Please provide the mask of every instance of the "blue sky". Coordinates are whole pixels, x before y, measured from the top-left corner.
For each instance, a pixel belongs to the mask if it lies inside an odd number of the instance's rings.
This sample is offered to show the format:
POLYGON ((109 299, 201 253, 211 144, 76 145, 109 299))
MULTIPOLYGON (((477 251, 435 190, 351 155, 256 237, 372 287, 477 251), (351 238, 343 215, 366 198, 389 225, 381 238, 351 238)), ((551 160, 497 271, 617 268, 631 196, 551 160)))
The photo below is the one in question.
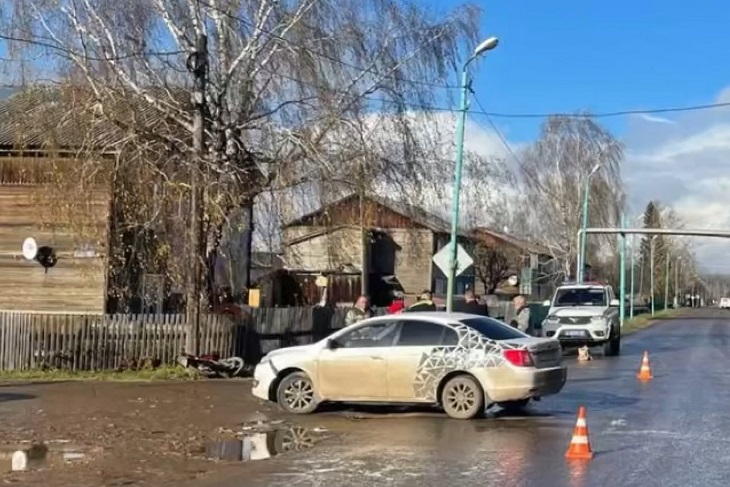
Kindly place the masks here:
MULTIPOLYGON (((502 43, 473 69, 476 93, 491 112, 551 112, 587 109, 597 112, 706 103, 713 100, 730 80, 730 63, 725 62, 729 37, 730 8, 721 0, 644 2, 617 0, 611 2, 555 0, 551 1, 537 0, 501 1, 484 4, 483 36, 497 35, 502 43)), ((499 124, 515 140, 525 140, 534 137, 539 121, 500 120, 499 124)), ((620 135, 625 131, 626 121, 619 118, 605 122, 620 135)), ((456 5, 452 0, 447 0, 439 10, 449 3, 456 5)))
MULTIPOLYGON (((476 95, 489 112, 543 113, 585 110, 600 112, 686 106, 730 101, 730 64, 727 60, 727 50, 730 45, 730 9, 725 1, 715 0, 696 2, 665 0, 661 2, 536 0, 502 1, 486 4, 481 30, 484 37, 495 35, 500 38, 500 45, 472 68, 476 95)), ((705 111, 655 115, 651 117, 635 115, 601 119, 627 146, 623 172, 629 198, 631 216, 640 213, 650 199, 657 199, 674 207, 690 228, 730 228, 730 108, 705 111)), ((704 270, 730 273, 730 242, 720 239, 692 239, 704 270)), ((538 134, 541 119, 507 119, 494 117, 501 132, 515 145, 533 140, 538 134)), ((488 130, 477 136, 485 152, 501 152, 488 130)), ((458 5, 454 0, 427 0, 437 11, 458 5)), ((480 128, 488 127, 483 116, 473 114, 471 118, 480 128)))

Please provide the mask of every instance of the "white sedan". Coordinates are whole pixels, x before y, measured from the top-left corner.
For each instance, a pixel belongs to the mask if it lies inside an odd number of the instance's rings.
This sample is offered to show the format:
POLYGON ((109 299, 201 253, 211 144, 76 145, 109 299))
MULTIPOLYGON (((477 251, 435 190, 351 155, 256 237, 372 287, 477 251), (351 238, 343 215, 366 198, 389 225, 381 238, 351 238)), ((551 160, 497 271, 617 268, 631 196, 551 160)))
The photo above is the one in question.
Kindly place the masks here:
POLYGON ((510 409, 524 407, 530 399, 559 393, 566 382, 567 368, 562 363, 562 350, 557 340, 531 337, 497 320, 469 314, 437 312, 417 312, 371 318, 345 328, 314 344, 278 349, 267 354, 255 368, 252 394, 262 399, 276 402, 287 412, 301 414, 313 413, 322 402, 422 404, 440 405, 450 417, 469 420, 494 404, 510 409))

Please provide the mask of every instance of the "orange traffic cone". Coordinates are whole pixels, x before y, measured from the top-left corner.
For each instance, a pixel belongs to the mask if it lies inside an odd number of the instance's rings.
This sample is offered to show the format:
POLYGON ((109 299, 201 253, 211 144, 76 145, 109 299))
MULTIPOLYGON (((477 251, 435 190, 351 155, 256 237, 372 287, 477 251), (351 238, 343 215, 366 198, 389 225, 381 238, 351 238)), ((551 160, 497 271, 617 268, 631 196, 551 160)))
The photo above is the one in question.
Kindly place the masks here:
POLYGON ((646 381, 651 380, 653 377, 651 371, 648 351, 645 351, 643 355, 641 366, 639 373, 637 375, 638 380, 646 381))
POLYGON ((593 458, 593 453, 591 450, 590 444, 588 436, 588 431, 586 419, 586 411, 584 406, 580 406, 578 413, 578 417, 572 438, 568 449, 566 452, 565 457, 568 459, 589 460, 593 458))

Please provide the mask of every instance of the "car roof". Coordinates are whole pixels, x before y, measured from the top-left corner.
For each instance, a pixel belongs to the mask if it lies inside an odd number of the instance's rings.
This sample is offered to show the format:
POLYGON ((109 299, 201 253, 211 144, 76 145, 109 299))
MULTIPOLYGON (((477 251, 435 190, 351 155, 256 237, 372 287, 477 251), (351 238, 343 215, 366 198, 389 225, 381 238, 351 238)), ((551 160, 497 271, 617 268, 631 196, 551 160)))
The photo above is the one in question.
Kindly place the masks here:
POLYGON ((477 315, 458 312, 432 311, 422 312, 408 312, 389 315, 383 315, 376 318, 392 318, 400 320, 407 320, 428 319, 443 322, 461 321, 465 319, 470 319, 481 316, 477 315))

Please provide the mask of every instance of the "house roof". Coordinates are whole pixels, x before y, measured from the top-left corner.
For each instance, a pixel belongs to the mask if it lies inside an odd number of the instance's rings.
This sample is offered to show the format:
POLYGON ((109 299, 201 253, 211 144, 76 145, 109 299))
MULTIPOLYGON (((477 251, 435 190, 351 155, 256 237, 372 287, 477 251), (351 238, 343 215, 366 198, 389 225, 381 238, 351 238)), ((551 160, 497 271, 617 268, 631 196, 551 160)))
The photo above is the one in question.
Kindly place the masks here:
POLYGON ((542 255, 550 255, 550 250, 546 247, 537 243, 528 241, 520 238, 485 227, 474 228, 472 232, 478 234, 486 234, 494 238, 505 242, 518 248, 542 255))
MULTIPOLYGON (((450 224, 444 219, 417 206, 408 203, 377 195, 372 194, 368 194, 366 198, 394 212, 399 214, 432 231, 438 233, 450 233, 450 224)), ((330 203, 318 209, 289 222, 284 225, 285 228, 302 225, 306 220, 324 213, 327 207, 333 206, 358 197, 358 195, 353 193, 330 203)), ((460 232, 461 235, 468 235, 464 232, 460 232)))
MULTIPOLYGON (((100 106, 89 91, 76 87, 34 86, 11 94, 4 98, 0 97, 0 148, 9 149, 21 148, 30 149, 77 149, 92 144, 97 147, 107 148, 125 139, 125 130, 119 125, 113 122, 107 115, 113 113, 114 119, 126 126, 144 126, 145 131, 156 130, 163 130, 165 122, 160 116, 160 112, 140 97, 121 96, 105 100, 104 105, 106 115, 99 110, 100 106)), ((170 98, 170 102, 184 110, 185 102, 170 98)), ((178 92, 170 96, 178 97, 178 92)))

